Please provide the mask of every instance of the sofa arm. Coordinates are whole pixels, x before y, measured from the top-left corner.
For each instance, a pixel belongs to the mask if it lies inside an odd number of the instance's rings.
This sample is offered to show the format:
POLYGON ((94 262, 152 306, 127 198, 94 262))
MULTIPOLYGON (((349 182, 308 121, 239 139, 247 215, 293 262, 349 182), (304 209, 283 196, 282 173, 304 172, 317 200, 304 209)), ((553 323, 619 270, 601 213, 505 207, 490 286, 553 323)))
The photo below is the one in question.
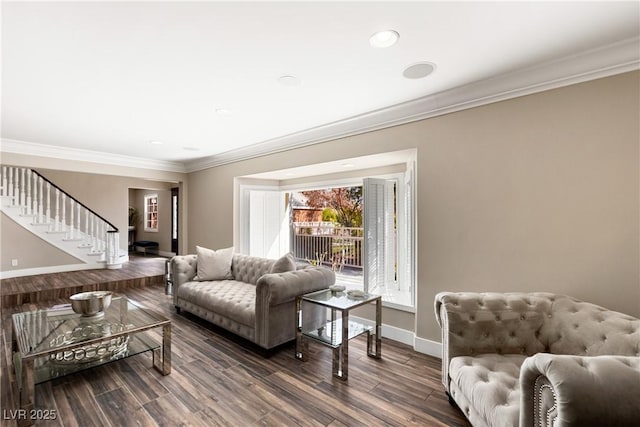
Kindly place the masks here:
MULTIPOLYGON (((297 325, 297 315, 294 299, 299 295, 327 288, 335 282, 335 273, 329 269, 322 267, 308 267, 303 269, 283 273, 265 274, 258 279, 256 286, 255 317, 256 325, 256 343, 265 348, 269 348, 295 338, 295 329, 297 325)), ((304 316, 307 321, 314 324, 324 323, 325 316, 323 308, 318 306, 305 311, 304 316)))
POLYGON ((434 303, 436 319, 441 328, 442 338, 442 381, 448 393, 449 383, 448 372, 451 359, 458 356, 472 356, 489 353, 529 355, 544 351, 545 347, 538 338, 538 331, 542 325, 544 317, 550 310, 552 294, 504 293, 441 292, 436 295, 434 303))
POLYGON ((547 426, 559 427, 578 426, 637 426, 640 421, 640 357, 616 356, 581 356, 540 353, 525 359, 520 372, 521 398, 520 427, 547 426))
POLYGON ((256 304, 261 304, 276 305, 292 301, 299 295, 327 288, 335 283, 335 273, 330 269, 323 267, 307 267, 302 269, 283 273, 275 273, 265 274, 258 279, 256 286, 256 304))
POLYGON ((177 304, 177 299, 178 289, 182 284, 193 280, 197 273, 197 255, 191 253, 190 255, 178 256, 173 257, 170 262, 170 267, 172 278, 172 285, 173 289, 174 303, 177 304))

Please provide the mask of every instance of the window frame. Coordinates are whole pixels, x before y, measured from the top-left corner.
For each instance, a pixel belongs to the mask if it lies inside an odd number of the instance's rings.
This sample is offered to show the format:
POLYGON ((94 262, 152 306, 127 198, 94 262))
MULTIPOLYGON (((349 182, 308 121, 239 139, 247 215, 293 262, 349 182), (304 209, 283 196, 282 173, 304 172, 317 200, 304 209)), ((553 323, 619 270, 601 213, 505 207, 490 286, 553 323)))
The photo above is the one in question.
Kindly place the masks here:
POLYGON ((235 183, 234 210, 239 215, 235 215, 234 228, 234 243, 244 251, 248 251, 248 232, 249 228, 248 207, 249 191, 254 190, 261 190, 287 192, 295 192, 333 187, 339 187, 362 186, 365 178, 370 177, 386 180, 395 180, 398 189, 396 194, 402 197, 397 204, 398 214, 403 216, 402 225, 398 225, 398 239, 405 238, 405 247, 398 244, 396 256, 399 262, 407 265, 401 273, 402 280, 408 282, 411 305, 406 305, 383 300, 383 306, 406 312, 415 313, 416 307, 417 270, 416 257, 417 215, 415 202, 415 157, 407 161, 406 171, 402 172, 396 172, 377 174, 371 174, 366 170, 363 175, 357 177, 313 180, 313 177, 309 177, 309 181, 302 183, 274 185, 274 182, 262 184, 251 180, 238 177, 234 178, 235 183), (411 184, 406 184, 407 176, 411 184))
POLYGON ((149 194, 144 196, 144 232, 159 232, 159 201, 158 194, 149 194), (150 202, 151 199, 155 199, 155 211, 150 213, 150 208, 152 205, 150 202), (155 213, 155 227, 152 226, 152 218, 155 213))

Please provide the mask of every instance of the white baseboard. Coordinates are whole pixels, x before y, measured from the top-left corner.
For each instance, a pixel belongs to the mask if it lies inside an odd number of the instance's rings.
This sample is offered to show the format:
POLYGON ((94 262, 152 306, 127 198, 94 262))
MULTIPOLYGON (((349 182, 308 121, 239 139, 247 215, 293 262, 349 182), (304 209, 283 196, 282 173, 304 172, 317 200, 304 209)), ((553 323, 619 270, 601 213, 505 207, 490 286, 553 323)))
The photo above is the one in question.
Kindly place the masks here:
POLYGON ((14 278, 34 275, 56 273, 73 271, 105 268, 104 263, 100 264, 84 264, 74 264, 54 266, 31 268, 6 271, 0 272, 0 279, 14 278))
MULTIPOLYGON (((442 347, 441 343, 421 338, 415 336, 414 332, 388 325, 382 323, 382 337, 390 339, 412 346, 415 351, 429 355, 434 357, 441 358, 442 347)), ((350 316, 350 318, 365 325, 373 327, 375 326, 375 322, 371 320, 355 316, 350 316)))
POLYGON ((442 358, 442 345, 441 343, 426 339, 417 337, 414 337, 414 350, 418 352, 426 354, 438 358, 442 358))

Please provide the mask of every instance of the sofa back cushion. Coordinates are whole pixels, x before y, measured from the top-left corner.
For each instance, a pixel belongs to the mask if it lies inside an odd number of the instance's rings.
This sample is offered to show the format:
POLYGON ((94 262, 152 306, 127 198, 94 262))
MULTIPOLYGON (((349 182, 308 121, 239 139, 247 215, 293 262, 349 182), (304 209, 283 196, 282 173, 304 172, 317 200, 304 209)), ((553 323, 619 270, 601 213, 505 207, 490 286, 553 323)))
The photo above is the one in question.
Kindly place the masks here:
POLYGON ((551 312, 545 321, 540 333, 541 338, 547 347, 546 352, 557 354, 568 354, 586 356, 613 355, 630 356, 640 356, 640 319, 566 296, 558 296, 553 302, 551 312))
POLYGON ((234 253, 231 267, 232 273, 235 280, 255 285, 260 277, 265 274, 269 273, 272 266, 275 260, 258 257, 254 257, 236 253, 234 253))
POLYGON ((196 246, 197 262, 197 275, 193 280, 206 281, 230 279, 232 278, 231 269, 232 258, 234 251, 233 247, 223 249, 215 250, 210 249, 199 246, 196 246))

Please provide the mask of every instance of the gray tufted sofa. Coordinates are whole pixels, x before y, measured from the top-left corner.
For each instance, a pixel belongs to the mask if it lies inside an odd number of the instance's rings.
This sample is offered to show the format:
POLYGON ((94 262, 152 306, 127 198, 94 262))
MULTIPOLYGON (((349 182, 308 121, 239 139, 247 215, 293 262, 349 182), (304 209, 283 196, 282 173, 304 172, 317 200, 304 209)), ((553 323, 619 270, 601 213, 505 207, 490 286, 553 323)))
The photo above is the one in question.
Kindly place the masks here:
MULTIPOLYGON (((300 266, 294 271, 279 273, 268 273, 275 260, 248 256, 236 253, 233 256, 231 268, 233 279, 209 281, 193 281, 197 271, 197 258, 196 254, 173 257, 170 264, 173 282, 174 304, 179 313, 182 309, 205 319, 266 349, 270 349, 295 338, 296 317, 295 308, 295 296, 326 288, 335 283, 335 273, 327 268, 308 265, 300 266)), ((325 313, 320 310, 305 310, 305 324, 323 324, 325 313)))
POLYGON ((547 293, 459 293, 443 292, 435 296, 435 313, 442 330, 442 380, 450 400, 457 405, 475 427, 488 426, 551 426, 555 427, 578 426, 640 426, 640 320, 629 316, 569 297, 547 293))

